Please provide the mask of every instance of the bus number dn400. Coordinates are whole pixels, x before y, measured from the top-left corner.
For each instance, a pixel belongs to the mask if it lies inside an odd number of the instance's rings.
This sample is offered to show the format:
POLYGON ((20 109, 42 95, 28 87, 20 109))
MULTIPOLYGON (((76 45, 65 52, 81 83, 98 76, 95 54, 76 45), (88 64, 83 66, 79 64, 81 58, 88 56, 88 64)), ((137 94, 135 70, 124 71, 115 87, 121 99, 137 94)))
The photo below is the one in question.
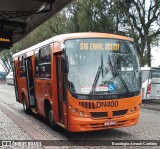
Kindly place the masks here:
POLYGON ((96 108, 110 107, 117 107, 118 105, 118 101, 106 101, 102 102, 97 102, 96 104, 96 108))

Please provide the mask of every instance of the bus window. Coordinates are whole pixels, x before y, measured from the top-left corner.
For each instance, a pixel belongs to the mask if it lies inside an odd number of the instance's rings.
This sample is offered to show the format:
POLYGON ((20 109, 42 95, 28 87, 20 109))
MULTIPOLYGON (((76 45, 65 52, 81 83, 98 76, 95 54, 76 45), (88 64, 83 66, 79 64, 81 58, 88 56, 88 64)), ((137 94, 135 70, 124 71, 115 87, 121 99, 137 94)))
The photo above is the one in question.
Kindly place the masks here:
POLYGON ((66 49, 66 53, 68 57, 69 61, 69 69, 68 78, 69 82, 73 88, 69 88, 71 92, 74 90, 74 94, 91 94, 92 90, 95 90, 93 94, 99 95, 120 94, 124 93, 128 94, 130 92, 136 92, 140 90, 141 84, 139 76, 140 76, 140 69, 134 48, 133 42, 131 42, 115 39, 74 39, 65 41, 66 49), (115 86, 113 90, 110 90, 110 86, 115 86))
POLYGON ((22 54, 18 59, 18 64, 20 72, 20 77, 25 77, 25 58, 22 54))
POLYGON ((19 56, 18 59, 18 67, 20 67, 21 66, 22 56, 19 56))
POLYGON ((38 78, 39 67, 38 66, 38 53, 39 55, 38 50, 36 50, 35 53, 35 77, 38 78))
POLYGON ((51 50, 49 45, 48 47, 44 47, 44 48, 39 50, 39 77, 42 78, 51 78, 51 50))

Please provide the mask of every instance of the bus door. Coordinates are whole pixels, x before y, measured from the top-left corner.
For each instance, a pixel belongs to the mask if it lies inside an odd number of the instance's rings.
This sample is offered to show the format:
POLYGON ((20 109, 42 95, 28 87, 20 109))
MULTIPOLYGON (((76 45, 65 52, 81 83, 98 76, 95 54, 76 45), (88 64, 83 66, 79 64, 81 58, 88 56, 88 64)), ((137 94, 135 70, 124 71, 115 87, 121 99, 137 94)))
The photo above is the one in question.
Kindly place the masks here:
POLYGON ((26 78, 27 84, 28 96, 29 104, 29 108, 35 108, 36 103, 35 100, 35 92, 34 81, 33 70, 32 65, 32 61, 31 57, 27 57, 29 58, 26 58, 25 64, 26 70, 26 78))
POLYGON ((66 113, 67 113, 66 109, 65 94, 65 87, 64 89, 65 84, 63 83, 65 83, 64 79, 65 75, 62 73, 61 64, 61 58, 59 54, 56 59, 56 63, 57 77, 57 82, 58 98, 58 110, 59 122, 63 123, 63 124, 67 125, 67 118, 66 113))
POLYGON ((17 65, 14 61, 13 67, 14 65, 13 71, 13 75, 14 83, 15 93, 16 97, 16 101, 19 101, 18 94, 18 88, 17 77, 15 76, 19 76, 15 74, 17 74, 17 70, 15 69, 19 66, 15 66, 17 65))

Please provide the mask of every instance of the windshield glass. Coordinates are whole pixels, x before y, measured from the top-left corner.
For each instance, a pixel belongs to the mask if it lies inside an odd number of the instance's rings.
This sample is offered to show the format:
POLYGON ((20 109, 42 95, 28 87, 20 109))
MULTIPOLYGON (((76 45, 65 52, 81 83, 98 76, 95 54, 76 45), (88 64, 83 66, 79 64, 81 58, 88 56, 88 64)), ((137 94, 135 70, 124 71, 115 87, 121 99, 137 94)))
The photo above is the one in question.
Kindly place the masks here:
POLYGON ((72 93, 79 94, 105 95, 112 94, 119 94, 128 93, 132 92, 139 91, 141 87, 141 78, 140 69, 134 44, 128 41, 116 39, 97 39, 77 39, 69 40, 65 41, 66 51, 67 57, 68 55, 69 67, 68 79, 69 85, 69 89, 72 93))

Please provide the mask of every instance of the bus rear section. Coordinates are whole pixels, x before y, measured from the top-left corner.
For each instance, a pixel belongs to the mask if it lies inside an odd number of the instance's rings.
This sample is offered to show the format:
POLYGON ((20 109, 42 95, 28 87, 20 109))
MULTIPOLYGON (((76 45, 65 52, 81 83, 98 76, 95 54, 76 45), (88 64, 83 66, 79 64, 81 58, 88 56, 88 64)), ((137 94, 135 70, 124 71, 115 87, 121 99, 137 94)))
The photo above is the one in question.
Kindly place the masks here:
POLYGON ((52 128, 55 129, 59 126, 69 131, 73 132, 88 131, 122 127, 131 126, 137 124, 140 113, 141 99, 141 74, 135 43, 130 39, 126 37, 111 34, 95 33, 75 33, 71 34, 59 35, 48 41, 43 42, 13 56, 15 60, 15 69, 14 73, 15 77, 15 88, 17 101, 23 103, 24 107, 25 112, 30 110, 43 116, 48 120, 52 128), (25 55, 24 59, 21 55, 25 55))
POLYGON ((142 72, 142 93, 143 97, 142 95, 143 100, 149 101, 150 99, 150 101, 156 99, 158 99, 159 101, 160 97, 160 68, 158 67, 143 67, 141 68, 142 72))

